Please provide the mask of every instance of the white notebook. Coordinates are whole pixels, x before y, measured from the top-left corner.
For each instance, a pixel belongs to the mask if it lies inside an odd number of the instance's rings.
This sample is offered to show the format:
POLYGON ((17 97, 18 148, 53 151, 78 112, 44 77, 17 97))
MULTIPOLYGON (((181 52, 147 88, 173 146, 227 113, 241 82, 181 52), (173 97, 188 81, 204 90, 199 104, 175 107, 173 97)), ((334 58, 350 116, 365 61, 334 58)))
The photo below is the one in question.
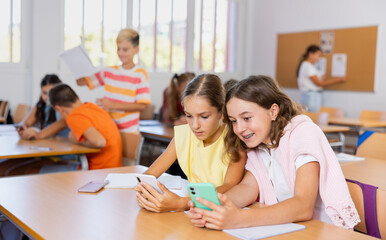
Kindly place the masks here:
MULTIPOLYGON (((108 174, 105 180, 107 180, 110 182, 104 187, 107 188, 134 188, 138 183, 136 176, 141 175, 142 174, 132 173, 111 173, 109 174, 108 174)), ((175 176, 168 174, 162 174, 157 180, 163 184, 169 189, 180 189, 182 188, 181 177, 179 176, 175 176)))
POLYGON ((366 159, 363 157, 361 157, 349 154, 343 153, 338 153, 337 155, 336 153, 337 160, 340 162, 344 162, 357 161, 361 161, 366 159))
POLYGON ((232 229, 224 229, 223 231, 236 237, 242 239, 249 240, 260 239, 274 236, 283 234, 297 231, 306 229, 305 228, 305 226, 299 224, 290 223, 286 224, 273 225, 265 226, 261 226, 244 228, 232 229))

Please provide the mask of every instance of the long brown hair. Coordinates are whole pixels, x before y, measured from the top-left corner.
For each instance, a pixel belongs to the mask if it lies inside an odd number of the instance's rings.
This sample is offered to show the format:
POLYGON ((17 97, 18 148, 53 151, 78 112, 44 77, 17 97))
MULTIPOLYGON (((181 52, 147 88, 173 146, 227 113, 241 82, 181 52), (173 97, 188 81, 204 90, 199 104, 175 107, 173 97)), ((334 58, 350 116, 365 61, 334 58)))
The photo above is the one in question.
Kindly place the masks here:
POLYGON ((299 74, 300 67, 302 63, 302 62, 308 59, 310 53, 314 53, 320 51, 321 51, 320 47, 316 45, 310 45, 306 50, 306 52, 302 54, 301 59, 299 61, 298 66, 296 71, 296 75, 298 78, 299 74))
POLYGON ((195 76, 195 74, 191 72, 185 72, 185 73, 178 75, 179 74, 174 74, 174 75, 170 81, 170 82, 168 90, 168 99, 167 97, 168 104, 168 108, 167 106, 168 112, 168 122, 173 123, 178 117, 177 105, 180 100, 181 100, 179 94, 177 90, 177 87, 183 85, 181 84, 187 83, 192 80, 195 76))
POLYGON ((201 74, 196 77, 191 81, 186 86, 184 93, 182 97, 182 105, 186 97, 193 96, 197 96, 205 98, 211 106, 216 108, 219 112, 223 113, 224 108, 225 104, 225 90, 220 78, 216 75, 212 74, 201 74))
MULTIPOLYGON (((48 112, 48 116, 46 116, 46 110, 45 110, 47 105, 44 101, 42 97, 40 96, 39 100, 36 105, 37 110, 35 114, 35 117, 37 121, 39 128, 42 129, 47 125, 48 125, 56 121, 56 113, 55 111, 51 106, 48 112)), ((58 84, 62 82, 56 74, 48 74, 43 77, 43 78, 40 85, 42 89, 45 86, 58 84)))
MULTIPOLYGON (((251 76, 241 81, 234 86, 227 92, 225 100, 226 105, 233 97, 246 101, 255 103, 267 110, 270 109, 273 104, 277 104, 279 107, 279 111, 275 121, 272 122, 269 137, 272 143, 269 147, 274 148, 278 147, 284 129, 290 120, 295 116, 303 112, 301 107, 292 101, 279 87, 275 80, 268 76, 261 75, 257 76, 251 76)), ((224 115, 225 113, 225 120, 228 126, 229 130, 225 139, 225 146, 231 157, 232 161, 239 159, 239 151, 241 150, 246 152, 248 148, 242 140, 237 137, 233 130, 232 124, 229 120, 227 111, 225 107, 224 115)))

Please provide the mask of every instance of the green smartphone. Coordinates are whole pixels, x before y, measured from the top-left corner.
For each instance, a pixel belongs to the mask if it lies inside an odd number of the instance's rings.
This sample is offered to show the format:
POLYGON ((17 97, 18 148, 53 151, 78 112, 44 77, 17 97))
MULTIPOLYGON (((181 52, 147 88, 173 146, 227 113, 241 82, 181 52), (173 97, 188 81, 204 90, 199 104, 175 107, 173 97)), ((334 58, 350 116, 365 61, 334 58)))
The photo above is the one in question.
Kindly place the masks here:
POLYGON ((199 197, 205 199, 214 203, 218 205, 220 205, 220 203, 215 186, 211 183, 189 183, 188 186, 188 191, 193 202, 195 207, 204 209, 209 210, 211 211, 212 209, 196 201, 196 197, 199 197))

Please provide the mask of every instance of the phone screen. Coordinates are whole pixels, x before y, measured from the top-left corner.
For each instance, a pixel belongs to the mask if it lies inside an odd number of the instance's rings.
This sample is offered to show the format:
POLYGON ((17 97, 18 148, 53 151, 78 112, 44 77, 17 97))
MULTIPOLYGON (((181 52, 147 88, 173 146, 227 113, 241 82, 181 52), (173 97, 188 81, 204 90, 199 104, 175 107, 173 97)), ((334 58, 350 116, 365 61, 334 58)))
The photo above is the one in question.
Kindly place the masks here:
POLYGON ((78 189, 78 192, 95 193, 99 191, 104 188, 104 186, 108 184, 108 181, 99 182, 95 181, 92 181, 83 186, 78 189))

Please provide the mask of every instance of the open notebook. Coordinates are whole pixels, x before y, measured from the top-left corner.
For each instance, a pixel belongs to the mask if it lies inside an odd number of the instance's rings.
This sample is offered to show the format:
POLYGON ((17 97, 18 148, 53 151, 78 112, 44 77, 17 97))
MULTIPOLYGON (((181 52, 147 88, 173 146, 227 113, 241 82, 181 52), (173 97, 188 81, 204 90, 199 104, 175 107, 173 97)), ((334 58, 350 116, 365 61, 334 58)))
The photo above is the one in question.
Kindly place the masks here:
POLYGON ((299 224, 290 223, 286 224, 273 225, 265 226, 261 226, 244 228, 232 229, 224 229, 223 231, 236 237, 242 239, 249 240, 260 239, 274 236, 283 234, 297 231, 306 229, 305 228, 305 226, 299 224))
MULTIPOLYGON (((134 188, 138 183, 136 176, 141 175, 142 174, 132 173, 111 173, 109 174, 108 174, 105 180, 108 180, 109 182, 110 183, 105 186, 105 188, 134 188)), ((181 189, 182 187, 181 177, 179 176, 175 176, 168 174, 162 174, 157 180, 163 184, 169 189, 181 189)))

